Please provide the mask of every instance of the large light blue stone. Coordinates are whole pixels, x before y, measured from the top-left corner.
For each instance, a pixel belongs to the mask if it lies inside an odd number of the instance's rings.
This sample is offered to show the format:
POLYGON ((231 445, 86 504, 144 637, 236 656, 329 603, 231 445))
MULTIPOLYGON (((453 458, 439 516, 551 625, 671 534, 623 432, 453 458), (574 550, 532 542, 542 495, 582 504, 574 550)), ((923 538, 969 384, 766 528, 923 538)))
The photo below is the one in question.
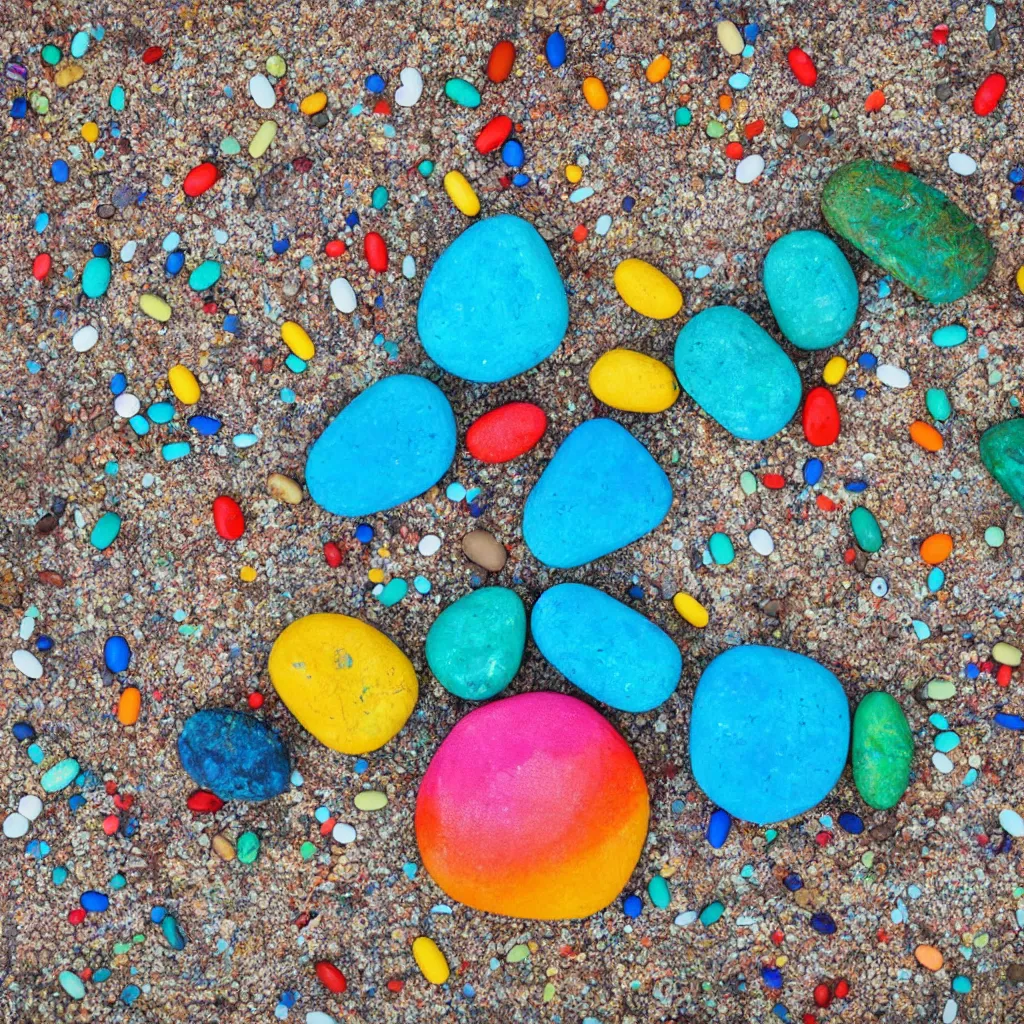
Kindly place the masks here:
POLYGON ((417 375, 394 375, 371 385, 345 406, 309 450, 306 466, 306 485, 314 501, 324 509, 338 515, 354 517, 368 515, 392 508, 425 492, 443 476, 453 460, 456 441, 455 419, 447 398, 435 384, 417 375))
POLYGON ((418 335, 429 357, 449 373, 476 382, 498 382, 525 372, 555 352, 567 330, 569 314, 565 288, 546 242, 529 222, 515 216, 502 215, 475 222, 448 246, 432 268, 424 285, 418 308, 418 335))
POLYGON ((764 261, 763 282, 770 306, 782 333, 794 346, 806 350, 818 350, 834 344, 844 337, 856 320, 859 292, 855 275, 841 249, 827 236, 817 231, 801 230, 784 235, 771 246, 764 261))
POLYGON ((675 691, 682 669, 682 659, 676 644, 662 629, 633 609, 600 590, 582 584, 564 583, 546 590, 534 605, 531 615, 531 629, 535 643, 543 656, 572 683, 594 698, 618 710, 640 712, 658 707, 675 691))
POLYGON ((529 494, 524 508, 523 533, 527 546, 540 561, 554 568, 571 568, 593 561, 634 541, 659 526, 672 503, 672 488, 666 475, 642 444, 614 420, 600 418, 584 422, 568 435, 529 494))
POLYGON ((734 436, 746 440, 764 440, 781 430, 793 417, 801 399, 801 383, 797 370, 784 350, 748 315, 731 306, 716 306, 699 313, 684 326, 677 337, 674 356, 676 375, 683 389, 703 410, 734 436))
POLYGON ((289 788, 290 766, 288 752, 278 735, 253 715, 224 708, 198 711, 186 721, 178 740, 178 752, 183 767, 196 784, 211 791, 223 800, 263 801, 285 792, 289 788))
POLYGON ((760 825, 780 822, 809 810, 826 797, 837 782, 846 762, 850 736, 849 704, 840 683, 830 671, 806 656, 775 648, 754 645, 734 647, 717 656, 703 672, 695 692, 690 723, 690 754, 693 776, 710 800, 736 817, 760 825))

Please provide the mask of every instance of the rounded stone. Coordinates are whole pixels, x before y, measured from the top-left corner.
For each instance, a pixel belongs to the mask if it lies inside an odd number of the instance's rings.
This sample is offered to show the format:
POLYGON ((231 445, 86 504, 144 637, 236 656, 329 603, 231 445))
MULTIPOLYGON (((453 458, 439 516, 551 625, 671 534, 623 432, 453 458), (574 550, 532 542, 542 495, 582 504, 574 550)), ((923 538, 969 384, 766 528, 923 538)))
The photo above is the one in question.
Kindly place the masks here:
POLYGON ((763 825, 783 821, 809 810, 828 795, 842 772, 848 751, 850 722, 848 703, 840 683, 830 671, 806 656, 775 648, 747 644, 729 649, 715 658, 701 676, 694 696, 690 727, 690 754, 693 776, 710 800, 737 818, 763 825))
POLYGON ((859 703, 854 716, 852 746, 852 766, 855 785, 862 798, 872 809, 885 810, 896 805, 907 788, 914 748, 912 733, 900 704, 887 693, 876 691, 866 695, 859 703))

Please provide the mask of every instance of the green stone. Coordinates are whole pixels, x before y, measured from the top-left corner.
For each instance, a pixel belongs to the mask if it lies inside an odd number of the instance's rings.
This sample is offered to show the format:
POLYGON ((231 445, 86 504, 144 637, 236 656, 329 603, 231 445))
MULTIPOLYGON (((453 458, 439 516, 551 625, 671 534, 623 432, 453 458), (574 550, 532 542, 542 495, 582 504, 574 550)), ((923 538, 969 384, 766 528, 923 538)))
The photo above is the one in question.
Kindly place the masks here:
POLYGON ((30 104, 34 112, 41 116, 49 112, 49 98, 37 91, 33 91, 30 95, 30 104))
POLYGON ((874 809, 885 810, 896 805, 907 788, 914 748, 910 727, 899 703, 887 693, 876 691, 868 694, 862 699, 855 712, 852 739, 852 766, 855 785, 863 800, 874 809))
POLYGON ((940 422, 944 422, 950 417, 952 410, 950 402, 946 392, 942 389, 932 388, 927 391, 926 398, 926 406, 929 413, 934 419, 940 422))
POLYGON ((447 80, 444 90, 447 97, 459 106, 470 108, 477 108, 481 102, 481 96, 478 90, 469 82, 460 78, 452 78, 447 80))
POLYGON ((757 489, 757 480, 753 473, 749 471, 744 471, 740 477, 740 485, 745 495, 753 495, 757 489))
POLYGON ((52 44, 48 44, 42 48, 41 55, 43 62, 50 66, 55 66, 62 60, 62 51, 56 46, 52 44))
POLYGON ((266 60, 266 69, 268 74, 280 79, 285 75, 287 67, 286 63, 280 55, 273 55, 266 60))
POLYGON ((951 302, 964 296, 984 280, 994 261, 995 249, 979 227, 942 193, 909 174, 877 161, 858 159, 835 170, 824 186, 821 202, 822 213, 832 229, 924 299, 935 304, 951 302))
POLYGON ((250 831, 246 831, 239 836, 236 845, 236 852, 237 858, 241 863, 248 864, 252 863, 257 859, 260 848, 260 841, 257 835, 250 831))
POLYGON ((981 459, 987 470, 1019 507, 1024 508, 1024 417, 1005 421, 989 428, 982 436, 979 444, 981 459))
POLYGON ((717 120, 711 120, 706 127, 706 133, 709 138, 716 139, 721 138, 725 133, 725 125, 721 122, 717 120))
POLYGON ((215 285, 221 276, 221 266, 219 262, 212 260, 205 260, 191 272, 189 279, 190 288, 198 292, 207 290, 215 285))
POLYGON ((508 953, 506 958, 508 963, 518 963, 527 959, 530 954, 530 949, 528 944, 524 943, 520 943, 513 946, 508 953))
POLYGON ((81 285, 83 293, 89 298, 98 298, 103 296, 108 289, 111 277, 111 267, 110 260, 104 257, 94 257, 88 260, 83 270, 81 285))
POLYGON ((226 136, 220 144, 220 151, 226 155, 236 155, 241 151, 240 143, 232 136, 226 136))
POLYGON ((709 540, 709 549, 713 562, 718 565, 729 565, 734 559, 734 548, 730 538, 722 532, 717 532, 712 534, 709 540))
POLYGON ((121 526, 121 517, 114 512, 107 512, 97 521, 90 535, 90 543, 98 550, 103 551, 112 544, 119 534, 121 526))
POLYGON ((300 846, 300 855, 304 861, 310 860, 315 855, 317 847, 312 842, 306 841, 300 846))
POLYGON ((883 539, 879 525, 874 515, 867 509, 862 506, 857 506, 850 512, 850 522, 857 545, 866 553, 875 553, 882 547, 883 539))
POLYGON ((425 654, 431 670, 443 687, 456 696, 469 700, 485 700, 502 691, 511 681, 520 667, 526 636, 526 614, 522 601, 515 592, 507 588, 495 586, 477 589, 445 608, 429 629, 426 639, 425 654))
POLYGON ((670 905, 671 899, 671 893, 666 879, 660 875, 652 877, 648 885, 648 894, 653 904, 659 908, 666 908, 670 905))

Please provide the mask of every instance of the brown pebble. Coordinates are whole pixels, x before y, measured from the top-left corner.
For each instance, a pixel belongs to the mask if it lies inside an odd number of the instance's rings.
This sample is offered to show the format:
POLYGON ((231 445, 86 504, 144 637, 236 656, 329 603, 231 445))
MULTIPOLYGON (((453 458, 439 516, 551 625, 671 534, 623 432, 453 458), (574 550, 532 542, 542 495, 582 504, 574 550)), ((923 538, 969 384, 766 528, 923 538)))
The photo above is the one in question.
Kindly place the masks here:
POLYGON ((46 513, 37 523, 35 528, 37 535, 47 535, 53 531, 59 524, 58 518, 51 513, 46 513))
POLYGON ((64 586, 65 581, 62 575, 52 570, 43 570, 38 573, 38 579, 41 583, 60 588, 64 586))
POLYGON ((887 840, 894 834, 895 828, 893 823, 887 821, 879 824, 871 828, 868 834, 873 841, 880 842, 887 840))
POLYGON ((505 549, 489 532, 482 530, 473 530, 463 538, 462 545, 463 551, 470 560, 485 570, 492 572, 499 572, 504 566, 507 559, 507 553, 505 549))
POLYGON ((228 838, 221 833, 213 837, 212 844, 213 849, 224 861, 230 861, 234 859, 236 855, 235 848, 228 838))
POLYGON ((1024 964, 1010 964, 1007 969, 1007 980, 1011 982, 1018 983, 1024 982, 1024 964))
POLYGON ((108 220, 114 217, 116 210, 111 204, 102 204, 97 208, 96 213, 100 219, 108 220))

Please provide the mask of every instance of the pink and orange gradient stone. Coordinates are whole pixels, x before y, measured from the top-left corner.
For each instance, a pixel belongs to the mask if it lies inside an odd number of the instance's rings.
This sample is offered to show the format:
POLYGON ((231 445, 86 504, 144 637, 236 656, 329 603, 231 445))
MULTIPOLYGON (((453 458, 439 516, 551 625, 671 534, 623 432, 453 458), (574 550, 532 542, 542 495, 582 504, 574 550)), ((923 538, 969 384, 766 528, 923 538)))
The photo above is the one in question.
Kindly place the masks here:
POLYGON ((424 864, 434 881, 452 898, 476 909, 506 916, 544 920, 583 918, 604 909, 619 895, 634 870, 646 839, 649 811, 648 793, 642 770, 629 746, 610 723, 580 699, 553 693, 530 693, 499 700, 471 712, 457 724, 436 752, 419 788, 415 822, 417 838, 424 864))

